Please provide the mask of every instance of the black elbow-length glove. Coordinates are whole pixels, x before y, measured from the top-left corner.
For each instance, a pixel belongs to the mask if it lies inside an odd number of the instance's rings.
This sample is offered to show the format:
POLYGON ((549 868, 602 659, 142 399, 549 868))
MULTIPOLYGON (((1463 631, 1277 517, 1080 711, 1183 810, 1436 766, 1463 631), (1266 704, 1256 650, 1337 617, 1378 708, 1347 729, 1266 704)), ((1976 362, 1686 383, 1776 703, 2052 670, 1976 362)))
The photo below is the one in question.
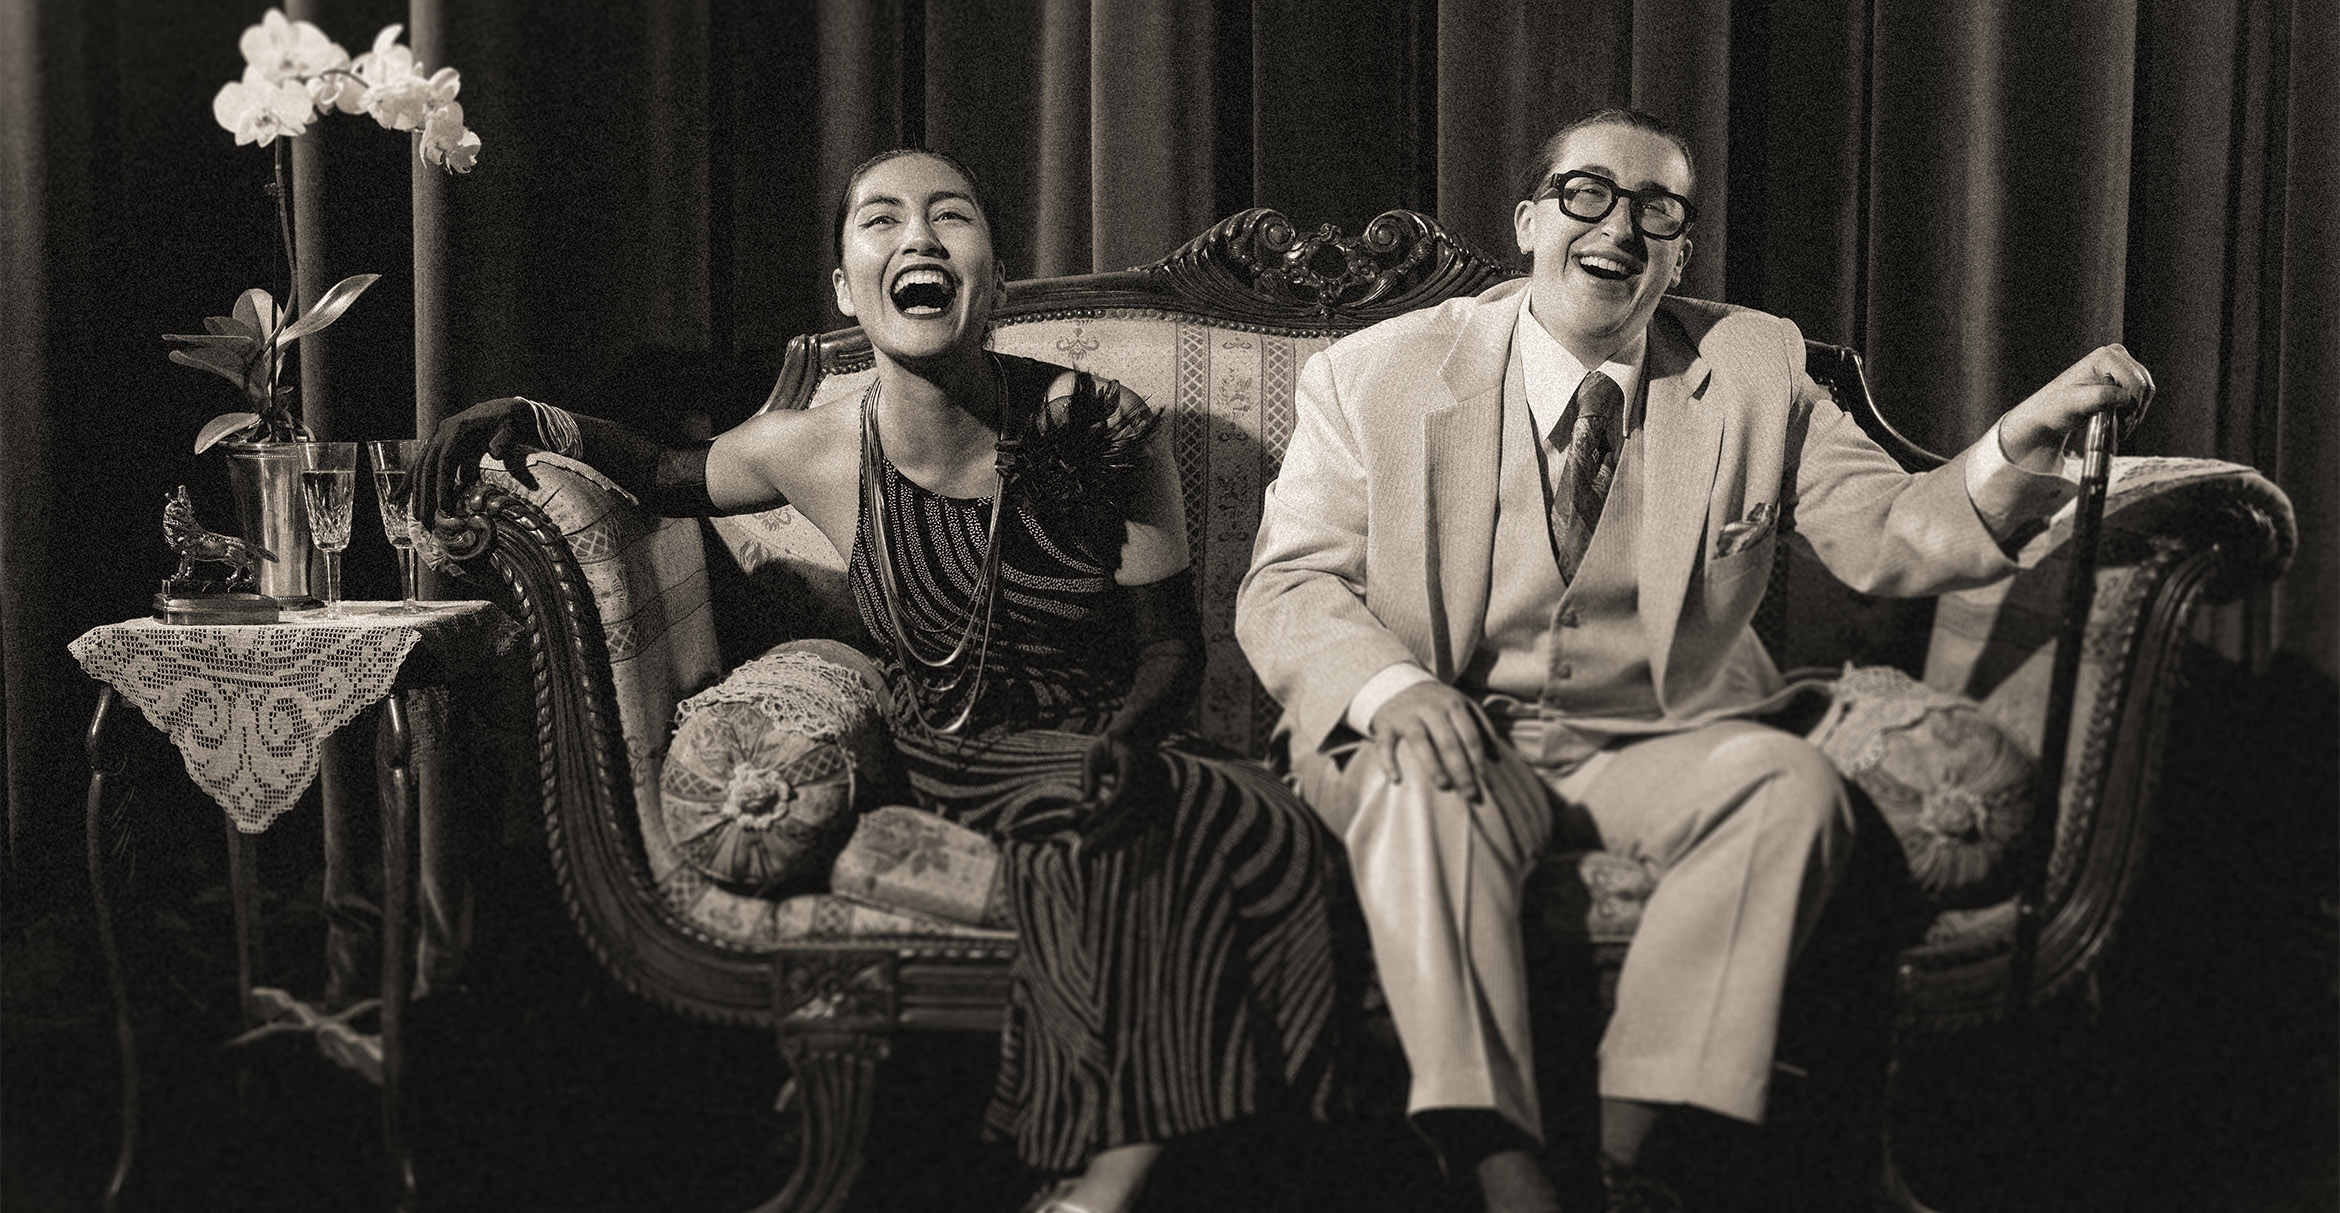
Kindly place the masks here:
MULTIPOLYGON (((1200 678, 1204 652, 1191 570, 1183 570, 1161 581, 1126 588, 1131 603, 1129 637, 1138 654, 1123 707, 1084 754, 1081 791, 1084 800, 1100 811, 1126 809, 1125 799, 1152 751, 1185 719, 1192 706, 1200 678)), ((1093 845, 1144 825, 1119 812, 1101 823, 1087 840, 1093 845)))
POLYGON ((473 477, 481 454, 496 457, 517 482, 533 490, 536 486, 525 456, 539 449, 574 458, 595 468, 653 512, 670 517, 702 517, 719 513, 708 495, 706 481, 708 440, 671 448, 618 424, 514 397, 488 401, 468 408, 441 422, 426 443, 412 485, 414 517, 432 521, 456 502, 464 481, 473 477))

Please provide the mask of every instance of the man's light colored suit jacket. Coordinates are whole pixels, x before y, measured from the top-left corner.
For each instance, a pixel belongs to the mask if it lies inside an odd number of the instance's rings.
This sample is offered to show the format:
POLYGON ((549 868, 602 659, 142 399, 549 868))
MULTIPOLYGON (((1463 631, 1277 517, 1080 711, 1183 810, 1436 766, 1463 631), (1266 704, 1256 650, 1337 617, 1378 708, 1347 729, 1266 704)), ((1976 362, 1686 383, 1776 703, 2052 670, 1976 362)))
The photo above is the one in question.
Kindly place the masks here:
MULTIPOLYGON (((1358 689, 1381 668, 1409 660, 1451 684, 1481 642, 1492 577, 1504 385, 1526 279, 1513 279, 1481 294, 1382 322, 1345 338, 1310 360, 1298 382, 1296 427, 1281 474, 1267 492, 1251 570, 1238 595, 1236 632, 1245 652, 1285 712, 1282 728, 1295 752, 1339 741, 1343 715, 1358 689)), ((1778 671, 1749 626, 1767 583, 1780 511, 1787 508, 1830 571, 1856 590, 1913 597, 1989 582, 2015 571, 1973 507, 1965 486, 1969 453, 1923 475, 1908 475, 1805 375, 1805 346, 1794 323, 1755 311, 1668 296, 1652 318, 1647 345, 1639 620, 1663 718, 1571 721, 1584 729, 1623 734, 1667 732, 1758 709, 1782 688, 1778 671)), ((2039 476, 2024 505, 2052 509, 2061 483, 2039 476)))

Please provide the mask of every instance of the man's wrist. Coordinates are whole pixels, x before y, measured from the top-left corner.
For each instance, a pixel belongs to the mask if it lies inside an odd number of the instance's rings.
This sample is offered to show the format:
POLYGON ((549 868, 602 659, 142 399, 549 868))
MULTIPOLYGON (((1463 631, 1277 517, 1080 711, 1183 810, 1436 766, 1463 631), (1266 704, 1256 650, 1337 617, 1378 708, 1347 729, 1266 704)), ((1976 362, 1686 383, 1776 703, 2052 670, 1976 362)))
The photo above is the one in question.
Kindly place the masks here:
POLYGON ((1388 701, 1404 690, 1425 681, 1435 681, 1435 675, 1412 662, 1398 662, 1385 667, 1368 679, 1353 696, 1343 719, 1360 736, 1370 736, 1372 719, 1388 701))
POLYGON ((2044 526, 2044 519, 2071 495, 2071 487, 2052 451, 2037 469, 2026 467, 2012 458, 2012 451, 2004 440, 2004 418, 1973 447, 1968 455, 1965 485, 1969 500, 1987 531, 2010 556, 2044 526))
POLYGON ((2054 431, 2025 421, 2018 413, 2010 413, 1995 424, 1997 450, 2006 462, 2028 471, 2046 473, 2052 470, 2054 460, 2060 449, 2062 436, 2054 431))

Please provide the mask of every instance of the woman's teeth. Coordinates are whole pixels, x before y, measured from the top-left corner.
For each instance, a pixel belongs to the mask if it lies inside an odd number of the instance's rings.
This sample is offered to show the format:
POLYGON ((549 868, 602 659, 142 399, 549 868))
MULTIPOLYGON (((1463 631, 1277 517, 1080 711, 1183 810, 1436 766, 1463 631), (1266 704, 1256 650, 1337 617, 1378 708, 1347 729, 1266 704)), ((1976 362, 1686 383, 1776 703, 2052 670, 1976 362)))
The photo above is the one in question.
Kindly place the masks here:
POLYGON ((896 279, 890 294, 897 307, 906 315, 923 317, 941 314, 955 298, 957 284, 949 275, 938 269, 917 268, 906 271, 896 279))

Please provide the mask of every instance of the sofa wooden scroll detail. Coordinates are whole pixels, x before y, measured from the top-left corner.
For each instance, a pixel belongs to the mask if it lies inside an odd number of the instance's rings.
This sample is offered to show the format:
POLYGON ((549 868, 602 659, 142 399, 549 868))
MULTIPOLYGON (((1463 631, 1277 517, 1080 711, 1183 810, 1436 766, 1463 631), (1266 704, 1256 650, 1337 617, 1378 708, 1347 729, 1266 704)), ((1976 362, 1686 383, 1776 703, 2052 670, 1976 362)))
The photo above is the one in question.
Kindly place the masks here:
MULTIPOLYGON (((766 1209, 827 1212, 841 1206, 855 1176, 887 1037, 904 1029, 996 1029, 1015 942, 999 925, 817 890, 766 898, 725 886, 684 863, 656 800, 678 704, 722 678, 717 613, 709 569, 741 565, 760 614, 794 636, 847 635, 855 628, 836 552, 791 510, 710 524, 650 517, 588 468, 540 454, 531 492, 495 471, 464 502, 470 528, 449 550, 523 624, 532 661, 548 850, 577 929, 614 980, 655 1003, 704 1020, 772 1027, 791 1066, 804 1120, 798 1171, 766 1209)), ((1353 237, 1257 208, 1229 217, 1158 263, 1126 271, 1012 283, 993 338, 997 347, 1116 377, 1167 412, 1183 480, 1209 659, 1195 727, 1216 741, 1262 755, 1275 713, 1232 640, 1233 591, 1247 566, 1261 498, 1291 433, 1293 383, 1308 355, 1370 322, 1486 288, 1509 273, 1414 212, 1386 212, 1353 237)), ((2115 469, 2057 820, 2032 827, 2049 865, 2025 1002, 2048 1000, 2086 974, 2112 934, 2139 868, 2190 621, 2201 604, 2231 598, 2279 576, 2296 542, 2288 502, 2250 469, 2203 460, 2123 459, 2115 469)), ((1783 544, 1759 627, 1782 667, 1892 666, 1958 697, 2036 754, 2071 527, 2065 518, 2031 540, 2013 580, 1935 601, 1885 602, 1843 590, 1795 543, 1783 544)), ((2005 1013, 2020 905, 2008 896, 1945 906, 1898 964, 1899 1016, 1909 1030, 1961 1025, 2005 1013)), ((867 340, 851 329, 796 338, 767 408, 827 407, 857 396, 871 369, 867 340)), ((1939 461, 1894 431, 1870 399, 1853 351, 1813 341, 1807 367, 1887 450, 1913 469, 1939 461)), ((1597 950, 1614 961, 1631 935, 1635 873, 1606 872, 1584 859, 1590 903, 1573 911, 1597 950)))

